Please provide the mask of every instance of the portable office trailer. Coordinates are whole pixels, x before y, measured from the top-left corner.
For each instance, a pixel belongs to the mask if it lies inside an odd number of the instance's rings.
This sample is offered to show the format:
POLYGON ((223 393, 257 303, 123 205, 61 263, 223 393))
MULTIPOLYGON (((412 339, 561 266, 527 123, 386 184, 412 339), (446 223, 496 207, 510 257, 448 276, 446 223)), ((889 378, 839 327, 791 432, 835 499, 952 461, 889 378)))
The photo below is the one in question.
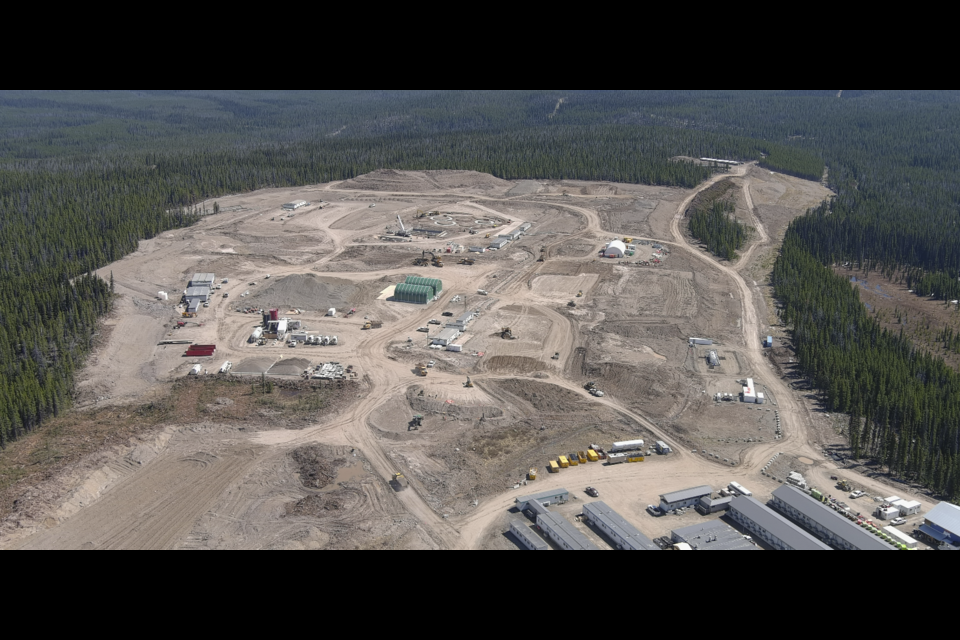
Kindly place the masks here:
POLYGON ((584 505, 583 512, 587 520, 595 527, 601 531, 615 544, 618 549, 635 551, 660 549, 652 541, 616 512, 603 502, 598 501, 584 505))
POLYGON ((698 338, 691 337, 689 340, 690 344, 694 345, 713 346, 713 341, 709 339, 698 338))
POLYGON ((549 550, 549 545, 538 535, 533 531, 527 522, 518 518, 513 518, 510 524, 510 531, 527 550, 540 551, 545 551, 549 550))
POLYGON ((669 446, 665 443, 661 441, 657 441, 655 446, 658 454, 662 455, 666 455, 672 452, 669 446))
POLYGON ((919 542, 913 538, 903 533, 894 527, 888 526, 883 528, 883 532, 897 543, 904 546, 909 549, 917 549, 919 542))
POLYGON ((899 509, 902 517, 906 517, 918 514, 922 507, 921 503, 914 501, 908 501, 901 500, 892 504, 899 509))
POLYGON ((665 513, 678 509, 697 505, 704 496, 709 497, 712 493, 712 488, 705 485, 689 489, 664 494, 660 496, 660 509, 665 513))
POLYGON ((600 550, 566 519, 556 514, 546 512, 537 515, 537 523, 542 532, 555 542, 563 550, 588 550, 595 551, 600 550))
POLYGON ((447 351, 454 352, 462 352, 462 345, 451 344, 447 344, 447 351))
POLYGON ((515 499, 515 503, 518 509, 522 511, 528 508, 530 503, 536 503, 542 506, 548 506, 566 503, 569 499, 569 492, 565 489, 556 489, 519 497, 515 499))

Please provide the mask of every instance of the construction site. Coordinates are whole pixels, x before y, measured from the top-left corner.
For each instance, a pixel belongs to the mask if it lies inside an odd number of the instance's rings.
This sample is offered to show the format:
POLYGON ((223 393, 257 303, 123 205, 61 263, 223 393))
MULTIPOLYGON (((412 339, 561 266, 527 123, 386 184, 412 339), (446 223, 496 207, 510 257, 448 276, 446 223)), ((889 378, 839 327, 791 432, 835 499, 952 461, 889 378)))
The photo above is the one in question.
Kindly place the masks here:
MULTIPOLYGON (((127 445, 93 453, 42 486, 29 507, 4 513, 0 546, 10 548, 420 549, 666 548, 698 537, 682 528, 701 526, 693 509, 656 518, 646 511, 666 493, 700 485, 750 485, 753 497, 771 501, 787 474, 769 472, 772 455, 788 456, 811 483, 825 488, 842 463, 824 453, 843 440, 810 398, 793 390, 765 340, 776 338, 780 357, 786 337, 771 303, 768 270, 787 222, 831 195, 823 186, 746 165, 732 166, 695 190, 572 181, 510 181, 467 171, 427 172, 379 171, 339 183, 260 191, 217 199, 220 213, 140 243, 138 251, 100 271, 121 294, 100 346, 78 377, 77 403, 83 411, 130 407, 177 392, 185 378, 193 385, 235 383, 236 393, 202 401, 203 411, 137 434, 127 445), (687 238, 683 216, 694 196, 722 180, 731 181, 739 216, 756 230, 737 263, 721 263, 687 238), (518 509, 517 498, 572 487, 562 505, 518 509), (300 407, 316 394, 310 419, 283 419, 291 401, 300 407), (240 423, 231 423, 226 407, 241 401, 256 403, 240 423), (142 517, 145 495, 162 502, 161 518, 142 517), (600 494, 602 502, 587 510, 583 486, 600 494)), ((732 549, 741 546, 730 532, 712 524, 711 535, 732 549)), ((872 495, 887 495, 880 479, 857 481, 872 495)), ((930 499, 910 495, 928 511, 930 499)))

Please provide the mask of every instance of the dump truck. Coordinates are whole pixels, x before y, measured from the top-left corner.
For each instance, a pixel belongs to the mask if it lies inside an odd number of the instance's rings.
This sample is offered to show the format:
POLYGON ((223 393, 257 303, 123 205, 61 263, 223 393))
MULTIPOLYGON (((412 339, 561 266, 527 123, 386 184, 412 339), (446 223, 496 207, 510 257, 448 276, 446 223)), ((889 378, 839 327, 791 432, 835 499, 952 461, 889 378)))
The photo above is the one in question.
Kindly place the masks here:
POLYGON ((382 328, 384 322, 375 320, 372 320, 365 323, 362 328, 363 330, 376 329, 382 328))
POLYGON ((475 259, 471 258, 463 258, 459 260, 458 264, 471 266, 475 264, 475 259))
POLYGON ((427 368, 425 364, 420 363, 416 365, 417 376, 418 375, 422 377, 427 377, 427 368))
POLYGON ((400 473, 398 472, 393 475, 393 477, 390 482, 391 486, 396 492, 400 492, 406 490, 409 486, 407 479, 400 473))

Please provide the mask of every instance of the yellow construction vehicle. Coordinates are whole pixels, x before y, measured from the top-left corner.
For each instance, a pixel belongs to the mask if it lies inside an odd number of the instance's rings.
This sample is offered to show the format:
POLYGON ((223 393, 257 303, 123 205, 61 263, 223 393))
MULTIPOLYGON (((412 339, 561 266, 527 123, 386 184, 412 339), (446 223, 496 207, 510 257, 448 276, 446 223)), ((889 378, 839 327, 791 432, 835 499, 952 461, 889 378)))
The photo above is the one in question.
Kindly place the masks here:
POLYGON ((459 260, 458 264, 465 265, 471 265, 471 266, 475 264, 475 259, 473 258, 463 258, 459 260))
POLYGON ((195 313, 188 312, 184 312, 180 315, 185 318, 194 318, 198 315, 195 313))
POLYGON ((485 238, 489 239, 491 236, 490 232, 489 234, 488 232, 485 236, 485 238))
POLYGON ((555 461, 550 461, 548 467, 548 471, 551 473, 559 473, 560 469, 559 464, 555 461))
POLYGON ((426 365, 422 363, 418 363, 416 366, 417 375, 421 377, 427 377, 427 369, 426 365))
POLYGON ((377 320, 370 320, 364 323, 362 330, 377 329, 382 328, 384 322, 377 320))
POLYGON ((623 240, 624 243, 630 245, 628 244, 632 244, 634 239, 629 237, 624 237, 623 240))
POLYGON ((418 220, 427 216, 427 213, 422 210, 418 210, 416 217, 418 220))
POLYGON ((579 298, 584 296, 582 295, 584 295, 582 290, 580 290, 575 296, 579 298))
POLYGON ((528 473, 528 480, 533 481, 537 480, 538 469, 536 468, 531 468, 528 473))
POLYGON ((469 377, 468 376, 466 382, 464 385, 465 388, 474 388, 474 385, 469 377))
POLYGON ((406 490, 408 488, 409 484, 405 477, 400 473, 398 472, 393 474, 393 476, 390 482, 391 486, 394 490, 398 492, 406 490))

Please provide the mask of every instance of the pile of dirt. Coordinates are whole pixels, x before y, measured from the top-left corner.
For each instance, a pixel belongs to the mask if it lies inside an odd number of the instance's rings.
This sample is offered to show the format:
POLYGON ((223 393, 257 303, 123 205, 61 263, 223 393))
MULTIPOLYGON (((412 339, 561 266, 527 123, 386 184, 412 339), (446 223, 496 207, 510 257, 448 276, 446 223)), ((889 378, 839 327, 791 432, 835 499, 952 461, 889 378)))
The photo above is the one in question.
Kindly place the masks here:
POLYGON ((290 455, 298 467, 298 471, 302 485, 308 488, 322 488, 332 483, 337 475, 337 471, 348 463, 343 447, 332 447, 321 445, 311 445, 295 449, 290 455))
POLYGON ((484 367, 486 371, 494 373, 523 374, 546 370, 552 368, 548 364, 540 360, 533 358, 521 356, 494 356, 486 360, 484 367))
POLYGON ((502 410, 493 406, 462 406, 453 404, 419 395, 422 390, 420 386, 413 386, 407 390, 407 396, 410 406, 415 412, 425 414, 440 414, 460 420, 473 420, 498 418, 504 415, 502 410))
POLYGON ((302 358, 289 358, 276 363, 268 372, 271 375, 284 375, 297 376, 301 375, 303 371, 309 367, 311 363, 309 360, 302 358))
POLYGON ((330 308, 341 308, 354 306, 359 289, 356 285, 347 280, 319 276, 312 274, 296 274, 272 281, 266 288, 253 292, 244 303, 245 306, 286 309, 295 308, 324 311, 330 308))

